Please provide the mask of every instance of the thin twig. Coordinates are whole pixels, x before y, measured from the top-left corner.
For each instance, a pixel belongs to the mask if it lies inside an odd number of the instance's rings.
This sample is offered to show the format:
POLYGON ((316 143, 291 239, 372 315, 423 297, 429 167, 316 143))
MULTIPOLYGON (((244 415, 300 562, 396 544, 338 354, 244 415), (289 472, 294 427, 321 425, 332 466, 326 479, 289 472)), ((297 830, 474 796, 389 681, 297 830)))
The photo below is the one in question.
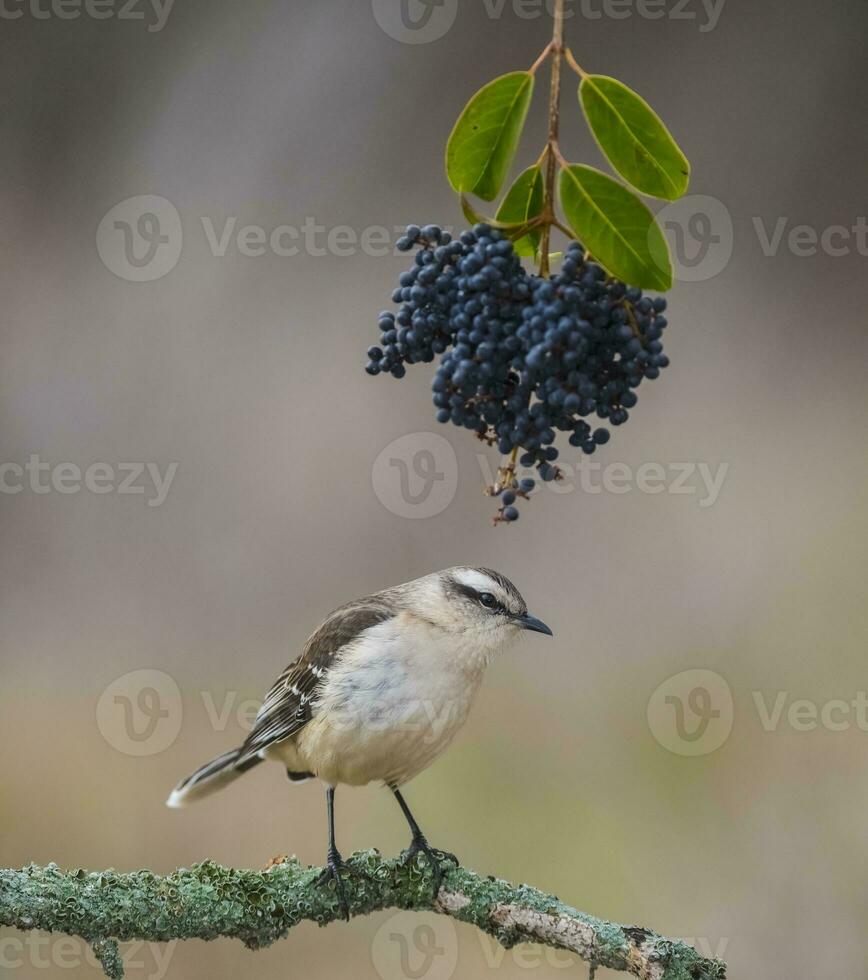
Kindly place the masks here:
POLYGON ((572 241, 575 237, 575 233, 567 227, 559 220, 556 218, 552 220, 552 225, 562 232, 566 236, 572 241))
MULTIPOLYGON (((553 36, 551 44, 551 81, 548 114, 548 146, 552 151, 556 149, 559 136, 559 118, 561 67, 564 45, 564 12, 565 0, 555 0, 553 36)), ((549 276, 549 259, 551 224, 554 218, 555 182, 557 171, 557 165, 554 152, 547 154, 544 197, 544 213, 547 220, 544 225, 540 247, 540 258, 539 275, 549 276)))

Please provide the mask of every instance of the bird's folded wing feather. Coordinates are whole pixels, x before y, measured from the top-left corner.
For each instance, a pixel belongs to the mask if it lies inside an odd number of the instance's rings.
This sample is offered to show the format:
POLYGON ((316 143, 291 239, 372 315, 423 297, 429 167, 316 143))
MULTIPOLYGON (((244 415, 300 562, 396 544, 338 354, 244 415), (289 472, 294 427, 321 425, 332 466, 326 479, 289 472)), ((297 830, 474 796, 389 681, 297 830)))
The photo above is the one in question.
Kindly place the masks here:
POLYGON ((312 705, 327 676, 329 669, 340 657, 342 650, 362 635, 366 630, 395 616, 397 611, 391 603, 378 597, 372 597, 345 605, 334 611, 308 640, 301 655, 285 669, 267 694, 254 722, 253 728, 243 746, 236 765, 241 765, 270 745, 290 737, 302 729, 312 716, 312 705))

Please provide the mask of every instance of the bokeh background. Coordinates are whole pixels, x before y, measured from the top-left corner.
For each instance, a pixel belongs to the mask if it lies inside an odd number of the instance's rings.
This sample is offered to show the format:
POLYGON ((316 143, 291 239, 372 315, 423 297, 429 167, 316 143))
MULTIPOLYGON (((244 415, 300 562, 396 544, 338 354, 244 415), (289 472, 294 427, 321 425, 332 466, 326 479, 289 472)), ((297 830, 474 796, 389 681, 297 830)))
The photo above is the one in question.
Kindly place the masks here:
MULTIPOLYGON (((0 493, 2 604, 0 864, 169 869, 205 858, 255 868, 282 851, 319 864, 325 852, 324 792, 314 782, 292 789, 277 767, 262 766, 226 792, 184 812, 162 805, 176 779, 242 738, 249 710, 322 617, 340 602, 451 564, 490 564, 512 577, 557 638, 531 638, 492 666, 469 724, 451 750, 406 794, 431 838, 478 871, 532 883, 600 916, 646 925, 728 959, 731 977, 867 977, 868 767, 866 556, 866 233, 833 231, 810 255, 810 233, 866 225, 865 3, 640 3, 574 2, 566 36, 582 64, 636 86, 665 117, 694 164, 693 195, 669 217, 683 279, 671 293, 670 367, 594 462, 627 466, 538 495, 514 527, 494 529, 481 489, 491 457, 467 433, 435 426, 425 367, 398 383, 363 374, 364 353, 406 257, 360 243, 365 230, 429 221, 460 227, 461 215, 442 173, 442 147, 463 101, 493 75, 529 65, 550 36, 550 19, 533 3, 408 4, 419 29, 403 28, 398 3, 180 0, 174 7, 92 8, 8 1, 0 18, 2 204, 0 454, 8 492, 0 493), (309 221, 319 228, 290 256, 251 233, 309 221), (148 464, 174 476, 162 501, 146 468, 135 493, 118 492, 120 463, 148 464), (98 463, 113 491, 62 492, 76 471, 98 463), (690 462, 724 478, 717 494, 706 493, 697 467, 678 493, 672 466, 690 462), (35 454, 45 464, 39 494, 14 470, 35 454), (643 492, 638 466, 663 466, 663 492, 643 492), (142 194, 161 226, 135 222, 142 194), (140 266, 127 262, 122 236, 130 233, 140 266)), ((131 951, 132 980, 303 976, 337 978, 585 976, 582 962, 533 948, 504 953, 469 927, 382 914, 320 931, 306 924, 272 949, 253 955, 230 941, 131 951)), ((338 792, 339 845, 395 853, 407 843, 400 811, 380 789, 338 792)), ((77 941, 0 932, 0 973, 14 977, 97 976, 77 941)), ((566 76, 562 146, 570 158, 600 163, 566 76)), ((544 134, 544 97, 538 93, 519 162, 535 160, 544 134)))

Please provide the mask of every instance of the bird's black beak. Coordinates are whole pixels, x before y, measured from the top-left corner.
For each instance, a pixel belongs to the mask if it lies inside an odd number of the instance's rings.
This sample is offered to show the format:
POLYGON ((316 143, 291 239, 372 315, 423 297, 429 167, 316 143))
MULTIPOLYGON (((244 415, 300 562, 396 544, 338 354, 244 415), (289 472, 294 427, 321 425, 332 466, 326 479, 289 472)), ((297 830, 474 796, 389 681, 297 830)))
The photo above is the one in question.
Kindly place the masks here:
POLYGON ((542 633, 553 637, 553 631, 543 622, 540 619, 528 614, 516 617, 515 622, 520 625, 522 629, 542 633))

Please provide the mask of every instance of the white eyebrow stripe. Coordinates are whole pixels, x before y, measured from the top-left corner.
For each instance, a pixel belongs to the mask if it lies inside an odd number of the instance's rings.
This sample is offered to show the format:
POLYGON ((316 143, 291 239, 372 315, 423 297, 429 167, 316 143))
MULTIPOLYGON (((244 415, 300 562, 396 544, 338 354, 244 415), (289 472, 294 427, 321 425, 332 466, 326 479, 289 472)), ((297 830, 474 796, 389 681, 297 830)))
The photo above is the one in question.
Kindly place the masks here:
POLYGON ((490 592, 498 597, 503 597, 503 590, 497 582, 484 574, 474 569, 463 569, 455 573, 455 580, 462 585, 472 588, 479 592, 490 592))

